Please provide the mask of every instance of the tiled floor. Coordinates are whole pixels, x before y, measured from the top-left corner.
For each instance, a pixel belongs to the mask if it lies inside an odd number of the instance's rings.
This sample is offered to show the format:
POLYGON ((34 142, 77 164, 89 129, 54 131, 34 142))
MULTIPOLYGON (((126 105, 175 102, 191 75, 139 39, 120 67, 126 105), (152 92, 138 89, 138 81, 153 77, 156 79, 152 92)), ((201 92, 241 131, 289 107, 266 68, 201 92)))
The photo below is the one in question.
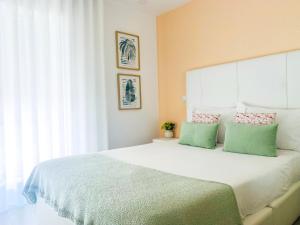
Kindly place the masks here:
MULTIPOLYGON (((55 218, 55 216, 51 215, 50 214, 48 218, 44 217, 42 218, 35 213, 37 213, 34 206, 29 206, 31 207, 26 207, 23 209, 18 209, 2 215, 0 215, 0 225, 67 225, 72 224, 68 221, 61 222, 55 221, 51 218, 55 218)), ((294 224, 295 225, 300 225, 300 219, 294 224)), ((53 213, 55 213, 54 210, 53 213)))

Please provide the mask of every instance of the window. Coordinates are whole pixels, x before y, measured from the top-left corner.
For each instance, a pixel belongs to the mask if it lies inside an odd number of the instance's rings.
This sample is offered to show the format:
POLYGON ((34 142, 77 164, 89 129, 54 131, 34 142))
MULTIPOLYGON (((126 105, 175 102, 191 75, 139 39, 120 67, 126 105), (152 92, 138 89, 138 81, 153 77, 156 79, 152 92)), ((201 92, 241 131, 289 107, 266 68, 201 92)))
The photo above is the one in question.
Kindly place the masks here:
POLYGON ((100 0, 57 0, 53 1, 47 0, 36 1, 22 0, 1 0, 0 5, 0 143, 0 212, 24 203, 21 193, 24 182, 34 166, 39 162, 50 159, 75 154, 98 151, 106 147, 106 128, 104 96, 104 84, 101 51, 101 28, 102 4, 100 0))

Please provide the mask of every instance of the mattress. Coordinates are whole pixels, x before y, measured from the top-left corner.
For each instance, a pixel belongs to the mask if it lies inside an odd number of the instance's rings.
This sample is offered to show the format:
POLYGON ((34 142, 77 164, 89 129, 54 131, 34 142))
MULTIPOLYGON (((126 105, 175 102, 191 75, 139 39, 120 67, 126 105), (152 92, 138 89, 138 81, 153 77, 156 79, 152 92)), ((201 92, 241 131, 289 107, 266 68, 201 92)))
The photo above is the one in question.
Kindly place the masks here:
POLYGON ((233 188, 241 215, 244 219, 247 215, 253 214, 262 209, 278 197, 284 194, 292 184, 300 180, 300 153, 295 151, 279 150, 278 157, 266 157, 223 152, 223 146, 219 145, 215 150, 208 150, 189 146, 179 145, 176 141, 156 143, 107 151, 100 153, 125 162, 173 174, 200 179, 218 182, 228 184, 233 188))

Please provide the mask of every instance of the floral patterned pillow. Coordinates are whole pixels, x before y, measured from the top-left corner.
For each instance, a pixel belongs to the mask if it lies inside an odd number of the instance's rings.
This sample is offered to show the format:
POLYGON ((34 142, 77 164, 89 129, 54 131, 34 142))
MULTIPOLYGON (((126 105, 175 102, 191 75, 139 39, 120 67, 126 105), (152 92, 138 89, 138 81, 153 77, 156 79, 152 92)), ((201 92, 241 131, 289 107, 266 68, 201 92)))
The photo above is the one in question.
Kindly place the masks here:
POLYGON ((220 119, 221 115, 219 114, 205 113, 193 112, 192 117, 192 122, 201 123, 211 124, 214 123, 219 123, 220 121, 220 119))
POLYGON ((276 117, 276 113, 236 113, 234 117, 234 122, 237 123, 247 124, 260 125, 270 125, 274 123, 275 123, 276 117))

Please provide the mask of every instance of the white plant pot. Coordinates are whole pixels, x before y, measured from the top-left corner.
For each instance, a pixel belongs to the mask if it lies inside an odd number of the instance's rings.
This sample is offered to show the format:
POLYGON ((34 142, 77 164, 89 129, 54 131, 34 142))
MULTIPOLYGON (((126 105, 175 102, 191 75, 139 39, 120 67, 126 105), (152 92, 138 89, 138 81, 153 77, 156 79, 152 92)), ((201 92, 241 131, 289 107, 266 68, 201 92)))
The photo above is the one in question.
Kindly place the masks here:
POLYGON ((173 138, 174 134, 172 130, 165 130, 164 133, 165 138, 173 138))

